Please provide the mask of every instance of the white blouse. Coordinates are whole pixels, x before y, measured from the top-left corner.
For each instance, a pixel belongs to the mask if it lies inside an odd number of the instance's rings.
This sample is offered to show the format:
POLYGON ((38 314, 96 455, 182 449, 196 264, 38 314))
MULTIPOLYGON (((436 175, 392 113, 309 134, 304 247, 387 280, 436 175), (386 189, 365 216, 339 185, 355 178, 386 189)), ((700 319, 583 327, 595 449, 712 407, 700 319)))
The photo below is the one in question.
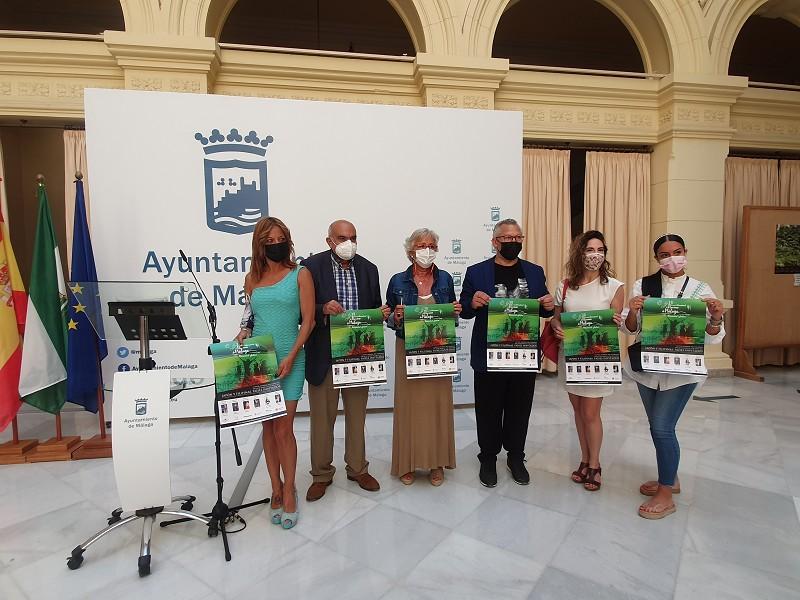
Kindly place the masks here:
POLYGON ((612 301, 619 287, 623 285, 621 281, 609 277, 607 283, 602 283, 600 276, 593 281, 579 286, 577 290, 566 288, 566 300, 563 295, 564 289, 564 281, 560 282, 555 294, 555 305, 563 308, 564 312, 571 312, 609 309, 612 301))
MULTIPOLYGON (((663 374, 632 370, 629 359, 626 354, 624 365, 625 371, 632 379, 648 388, 659 390, 667 390, 692 383, 702 383, 708 377, 704 375, 691 375, 663 374)), ((706 283, 684 275, 676 278, 671 278, 661 273, 662 298, 677 298, 687 277, 688 281, 682 297, 689 299, 706 299, 717 298, 710 286, 706 283)), ((627 334, 636 336, 636 341, 640 341, 641 325, 641 310, 638 315, 636 332, 628 330, 625 321, 630 310, 626 307, 622 313, 623 323, 620 329, 627 334)), ((725 336, 724 322, 720 326, 720 330, 716 335, 705 334, 705 344, 720 344, 725 336)), ((634 285, 630 298, 642 295, 642 280, 638 279, 634 285)), ((711 317, 707 309, 707 318, 711 317)))

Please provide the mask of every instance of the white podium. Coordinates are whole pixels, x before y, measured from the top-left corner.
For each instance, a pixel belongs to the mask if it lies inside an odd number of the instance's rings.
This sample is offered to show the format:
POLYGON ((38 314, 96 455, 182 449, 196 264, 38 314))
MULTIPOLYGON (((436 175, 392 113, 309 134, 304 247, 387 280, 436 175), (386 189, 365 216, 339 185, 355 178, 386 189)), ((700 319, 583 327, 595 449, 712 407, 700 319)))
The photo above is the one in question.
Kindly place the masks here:
MULTIPOLYGON (((208 527, 213 519, 191 513, 195 496, 173 496, 170 483, 169 452, 169 415, 171 394, 187 388, 186 380, 172 381, 170 369, 159 369, 151 357, 149 344, 151 340, 168 341, 175 344, 185 343, 188 338, 211 338, 202 308, 176 304, 171 301, 176 289, 196 289, 193 283, 91 282, 72 282, 69 287, 71 294, 82 306, 99 337, 111 347, 118 347, 122 341, 139 341, 138 369, 116 372, 113 379, 112 446, 115 478, 121 506, 113 511, 106 527, 73 549, 67 560, 68 569, 74 570, 81 567, 86 549, 116 529, 143 518, 138 570, 142 577, 150 574, 152 530, 158 515, 170 515, 201 522, 208 527), (179 503, 180 509, 169 506, 179 503)), ((195 386, 214 385, 198 380, 195 386)))

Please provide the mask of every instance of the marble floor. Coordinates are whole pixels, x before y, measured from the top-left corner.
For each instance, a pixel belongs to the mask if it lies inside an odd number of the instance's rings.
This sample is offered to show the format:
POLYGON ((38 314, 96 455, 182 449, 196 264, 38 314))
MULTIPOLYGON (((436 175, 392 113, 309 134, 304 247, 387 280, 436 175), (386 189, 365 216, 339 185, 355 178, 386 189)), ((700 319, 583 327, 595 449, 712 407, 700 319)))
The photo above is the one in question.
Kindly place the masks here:
MULTIPOLYGON (((641 404, 630 383, 606 401, 603 411, 605 438, 603 449, 604 486, 598 493, 588 493, 567 478, 580 458, 567 399, 552 378, 539 378, 526 448, 533 485, 517 486, 501 468, 498 487, 490 491, 478 485, 474 413, 464 408, 455 412, 458 469, 447 472, 445 485, 433 489, 424 477, 408 488, 390 477, 392 414, 370 414, 367 421, 369 468, 383 486, 379 493, 365 493, 343 476, 343 417, 336 427, 336 463, 340 470, 324 499, 311 505, 302 501, 300 523, 288 532, 270 524, 265 506, 245 511, 247 530, 230 536, 233 562, 225 563, 220 539, 209 539, 204 527, 189 523, 154 532, 152 575, 139 579, 136 566, 140 529, 138 525, 105 538, 89 549, 81 569, 69 572, 64 561, 68 551, 104 525, 109 510, 117 505, 111 460, 0 466, 0 599, 82 599, 94 597, 173 599, 326 598, 366 599, 573 598, 701 598, 784 599, 800 597, 800 369, 765 369, 766 383, 758 384, 739 379, 710 379, 689 404, 680 423, 682 489, 676 514, 658 522, 637 517, 638 483, 655 475, 654 454, 641 404)), ((173 492, 198 495, 197 509, 210 510, 214 496, 213 426, 207 421, 179 422, 171 428, 173 492)), ((295 422, 299 448, 298 486, 303 494, 310 483, 307 416, 295 422)), ((65 430, 92 435, 93 417, 83 412, 65 416, 65 430)), ((247 500, 262 498, 270 493, 262 462, 249 489, 247 500)), ((228 495, 239 476, 227 434, 224 451, 228 495)), ((45 438, 47 424, 25 415, 25 428, 45 438)), ((255 428, 240 433, 246 453, 259 439, 255 428)))

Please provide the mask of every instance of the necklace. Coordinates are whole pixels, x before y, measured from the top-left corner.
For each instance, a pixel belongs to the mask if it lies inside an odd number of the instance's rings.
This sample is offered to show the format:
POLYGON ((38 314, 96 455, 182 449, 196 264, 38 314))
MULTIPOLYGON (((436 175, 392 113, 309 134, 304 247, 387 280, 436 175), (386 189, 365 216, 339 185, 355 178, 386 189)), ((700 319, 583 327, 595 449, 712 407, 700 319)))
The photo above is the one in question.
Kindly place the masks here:
POLYGON ((432 269, 424 270, 426 269, 418 269, 416 263, 413 268, 413 274, 415 278, 416 282, 418 286, 423 286, 425 279, 432 275, 432 269))

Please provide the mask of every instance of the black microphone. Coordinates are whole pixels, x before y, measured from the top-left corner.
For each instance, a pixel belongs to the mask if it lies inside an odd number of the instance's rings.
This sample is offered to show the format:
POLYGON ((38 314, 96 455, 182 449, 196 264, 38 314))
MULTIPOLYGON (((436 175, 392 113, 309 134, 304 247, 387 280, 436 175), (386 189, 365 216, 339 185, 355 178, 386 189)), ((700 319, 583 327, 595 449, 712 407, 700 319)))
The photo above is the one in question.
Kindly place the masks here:
POLYGON ((216 329, 217 317, 215 308, 204 291, 197 278, 186 255, 182 249, 179 249, 179 253, 181 257, 186 264, 198 288, 206 302, 206 306, 209 316, 209 322, 211 326, 212 336, 212 343, 219 343, 220 341, 216 333, 216 329))

